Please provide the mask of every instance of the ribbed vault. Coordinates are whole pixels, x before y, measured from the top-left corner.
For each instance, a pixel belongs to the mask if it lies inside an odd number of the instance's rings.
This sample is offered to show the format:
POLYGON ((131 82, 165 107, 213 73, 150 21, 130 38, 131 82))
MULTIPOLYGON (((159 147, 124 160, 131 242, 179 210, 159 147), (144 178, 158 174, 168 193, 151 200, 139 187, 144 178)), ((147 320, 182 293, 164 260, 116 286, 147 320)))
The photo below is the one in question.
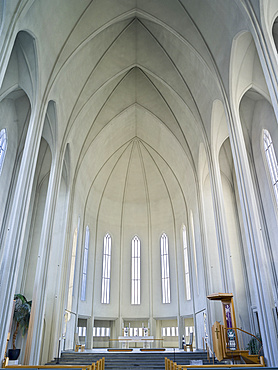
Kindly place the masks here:
MULTIPOLYGON (((61 139, 65 143, 74 139, 75 144, 72 150, 77 161, 78 175, 83 162, 83 157, 95 138, 105 126, 112 124, 114 119, 136 104, 136 110, 148 112, 159 120, 161 124, 156 126, 156 131, 147 133, 159 137, 161 125, 165 125, 172 136, 172 133, 183 148, 194 171, 200 141, 208 142, 209 129, 205 129, 202 113, 207 114, 207 108, 219 93, 207 52, 204 57, 179 31, 172 28, 173 24, 167 24, 165 20, 143 10, 136 8, 120 15, 96 30, 86 30, 84 37, 70 54, 65 58, 66 46, 59 58, 64 60, 54 80, 54 85, 63 84, 64 98, 67 103, 68 120, 61 124, 60 129, 66 124, 61 139), (202 100, 202 104, 198 105, 198 100, 202 100)), ((81 24, 71 33, 68 43, 79 28, 81 24)), ((189 39, 193 37, 192 32, 187 32, 189 39)), ((198 48, 203 43, 199 39, 198 48)), ((119 137, 123 133, 118 131, 119 137)))
POLYGON ((5 344, 12 310, 12 297, 17 290, 33 301, 27 341, 23 340, 26 363, 46 363, 57 355, 57 348, 72 349, 77 332, 86 328, 86 348, 111 347, 106 328, 111 329, 110 338, 117 340, 126 325, 134 329, 148 326, 155 339, 163 337, 163 347, 182 347, 182 336, 194 325, 196 349, 201 349, 213 322, 221 319, 223 313, 208 302, 207 296, 215 291, 234 293, 238 326, 255 334, 261 329, 267 361, 274 366, 277 352, 274 312, 277 305, 277 273, 275 263, 277 259, 276 206, 268 171, 268 154, 263 151, 263 132, 268 131, 274 146, 277 142, 276 40, 277 0, 51 0, 0 0, 0 83, 0 112, 2 128, 8 137, 0 180, 0 239, 1 253, 0 280, 2 301, 7 302, 0 310, 0 342, 5 344), (134 256, 132 240, 140 240, 140 255, 134 256), (98 337, 100 327, 106 339, 98 337))
MULTIPOLYGON (((107 7, 108 2, 93 1, 84 7, 66 39, 56 61, 49 82, 50 96, 57 91, 63 91, 62 111, 64 119, 58 124, 57 141, 63 146, 69 143, 71 160, 73 168, 74 212, 83 214, 85 224, 93 225, 96 249, 96 259, 101 258, 101 238, 104 232, 111 232, 115 242, 122 251, 126 249, 133 234, 138 234, 150 248, 154 248, 161 233, 167 232, 174 246, 182 222, 187 223, 188 209, 195 208, 198 195, 197 169, 200 143, 208 152, 210 137, 210 108, 214 100, 220 97, 217 75, 207 45, 183 3, 177 0, 169 5, 168 1, 150 3, 146 1, 126 1, 115 7, 107 7)), ((119 256, 116 263, 123 264, 119 256)))

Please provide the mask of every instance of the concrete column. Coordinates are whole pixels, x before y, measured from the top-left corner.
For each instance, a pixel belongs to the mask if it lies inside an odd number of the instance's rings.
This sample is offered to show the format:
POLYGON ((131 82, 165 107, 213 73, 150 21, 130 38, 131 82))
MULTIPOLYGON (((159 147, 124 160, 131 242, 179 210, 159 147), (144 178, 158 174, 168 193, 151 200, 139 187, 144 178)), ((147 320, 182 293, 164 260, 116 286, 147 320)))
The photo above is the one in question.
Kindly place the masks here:
MULTIPOLYGON (((117 339, 118 337, 123 335, 123 329, 122 331, 123 322, 124 322, 122 318, 123 317, 119 317, 119 318, 115 320, 114 328, 115 328, 114 332, 115 336, 114 335, 113 339, 117 339)), ((121 348, 122 344, 123 343, 118 342, 116 345, 114 342, 114 346, 117 347, 121 348)))
POLYGON ((32 308, 30 320, 24 361, 25 363, 34 365, 39 363, 42 340, 43 323, 45 308, 46 287, 47 281, 47 275, 52 235, 54 216, 61 172, 62 165, 62 160, 56 161, 52 164, 50 175, 47 197, 45 206, 44 217, 41 235, 38 259, 32 299, 32 308))
POLYGON ((20 266, 27 220, 36 165, 40 142, 42 128, 42 124, 38 124, 39 120, 37 109, 34 109, 31 114, 29 126, 24 149, 13 200, 12 199, 10 218, 7 223, 7 233, 6 238, 2 246, 2 252, 0 264, 0 299, 3 304, 0 305, 0 355, 2 359, 4 354, 9 323, 10 323, 13 300, 20 266))
POLYGON ((223 292, 228 292, 226 293, 234 292, 234 285, 232 273, 232 268, 230 264, 229 251, 229 246, 228 233, 225 220, 225 214, 223 196, 222 186, 219 165, 213 161, 209 161, 210 165, 210 176, 212 188, 212 193, 216 225, 216 232, 218 244, 218 249, 220 269, 222 278, 222 282, 223 292))
POLYGON ((74 348, 75 343, 74 338, 76 323, 76 314, 72 312, 73 313, 69 313, 68 311, 68 320, 66 324, 65 341, 65 350, 73 350, 74 348))
MULTIPOLYGON (((240 0, 240 3, 244 10, 246 12, 252 26, 251 31, 260 61, 271 100, 273 109, 276 117, 276 121, 278 122, 278 64, 277 51, 274 45, 273 35, 268 33, 268 26, 265 22, 266 18, 263 12, 264 8, 261 2, 257 4, 249 0, 240 0)), ((274 262, 272 262, 273 289, 273 293, 275 297, 276 306, 278 301, 278 278, 274 262)))
POLYGON ((45 363, 57 356, 57 349, 59 345, 59 338, 63 337, 65 305, 65 297, 67 292, 66 288, 67 284, 67 275, 69 243, 66 243, 66 230, 69 217, 68 212, 68 199, 69 191, 61 190, 61 184, 55 211, 55 213, 51 251, 47 276, 50 277, 47 282, 46 293, 46 298, 45 319, 48 324, 45 329, 44 334, 44 347, 41 353, 41 363, 45 363), (59 228, 59 236, 54 234, 58 231, 59 228))
POLYGON ((178 316, 177 320, 179 335, 179 348, 182 349, 183 349, 183 346, 182 341, 184 335, 185 337, 185 329, 184 322, 184 318, 180 316, 178 316))
POLYGON ((234 113, 230 121, 230 136, 235 168, 245 233, 245 237, 250 263, 253 288, 256 293, 254 300, 258 309, 260 325, 264 348, 264 352, 268 366, 275 366, 278 360, 278 344, 273 313, 274 302, 271 285, 271 270, 262 233, 259 212, 259 207, 256 201, 255 192, 250 169, 242 130, 238 113, 234 113))
MULTIPOLYGON (((158 327, 157 329, 157 322, 153 317, 148 320, 149 331, 149 335, 152 336, 154 336, 155 339, 157 339, 161 338, 161 329, 160 332, 158 327)), ((153 345, 155 347, 153 348, 163 347, 163 345, 162 341, 158 341, 156 340, 153 345)))
POLYGON ((89 349, 93 348, 93 329, 94 323, 92 318, 91 316, 88 320, 87 318, 87 339, 86 346, 87 344, 86 348, 89 349))

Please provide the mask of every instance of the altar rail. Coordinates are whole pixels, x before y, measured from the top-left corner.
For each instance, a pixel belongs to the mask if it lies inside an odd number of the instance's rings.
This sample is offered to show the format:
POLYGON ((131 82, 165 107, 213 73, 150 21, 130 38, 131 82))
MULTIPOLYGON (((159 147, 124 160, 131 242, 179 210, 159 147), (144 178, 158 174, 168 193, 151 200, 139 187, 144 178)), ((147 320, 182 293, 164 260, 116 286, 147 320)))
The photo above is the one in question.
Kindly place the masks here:
POLYGON ((165 357, 165 370, 174 370, 201 369, 199 370, 206 369, 216 369, 220 370, 222 369, 227 370, 225 369, 240 368, 244 368, 245 370, 254 368, 255 367, 265 367, 265 365, 263 357, 261 355, 260 359, 260 363, 258 364, 237 364, 231 365, 233 364, 221 365, 177 365, 177 363, 165 357))

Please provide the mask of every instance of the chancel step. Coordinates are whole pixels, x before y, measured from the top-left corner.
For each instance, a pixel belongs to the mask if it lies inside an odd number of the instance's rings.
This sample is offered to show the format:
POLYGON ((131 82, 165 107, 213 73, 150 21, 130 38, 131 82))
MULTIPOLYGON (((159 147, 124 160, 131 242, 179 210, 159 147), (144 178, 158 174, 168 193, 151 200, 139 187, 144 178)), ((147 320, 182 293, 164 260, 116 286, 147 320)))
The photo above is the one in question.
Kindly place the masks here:
POLYGON ((105 370, 140 370, 142 369, 147 370, 164 370, 165 366, 165 357, 175 361, 177 364, 190 365, 192 361, 201 360, 205 364, 212 364, 212 358, 210 362, 207 359, 207 353, 202 351, 190 352, 179 351, 177 352, 166 350, 168 351, 156 352, 157 351, 151 352, 138 351, 128 352, 111 352, 89 353, 63 352, 60 360, 60 364, 71 365, 80 364, 78 365, 88 364, 88 365, 94 362, 105 356, 105 370))

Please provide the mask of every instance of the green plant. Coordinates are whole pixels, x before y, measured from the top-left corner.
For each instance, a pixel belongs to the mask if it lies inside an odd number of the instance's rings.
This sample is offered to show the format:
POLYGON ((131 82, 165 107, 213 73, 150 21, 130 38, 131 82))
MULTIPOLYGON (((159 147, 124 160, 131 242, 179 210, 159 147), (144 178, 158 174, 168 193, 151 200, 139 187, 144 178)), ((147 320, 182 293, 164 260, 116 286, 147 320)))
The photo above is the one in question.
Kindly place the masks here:
POLYGON ((258 354, 260 349, 262 345, 261 341, 261 337, 260 334, 256 334, 256 338, 254 336, 248 343, 246 349, 249 350, 251 355, 256 355, 258 354), (259 339, 256 339, 257 337, 259 339))
POLYGON ((29 325, 30 316, 32 301, 27 301, 27 299, 21 294, 15 294, 14 297, 15 302, 14 311, 14 315, 13 317, 16 323, 16 327, 15 331, 13 335, 12 346, 13 344, 13 349, 17 349, 15 343, 19 328, 23 337, 26 333, 28 329, 29 325))

